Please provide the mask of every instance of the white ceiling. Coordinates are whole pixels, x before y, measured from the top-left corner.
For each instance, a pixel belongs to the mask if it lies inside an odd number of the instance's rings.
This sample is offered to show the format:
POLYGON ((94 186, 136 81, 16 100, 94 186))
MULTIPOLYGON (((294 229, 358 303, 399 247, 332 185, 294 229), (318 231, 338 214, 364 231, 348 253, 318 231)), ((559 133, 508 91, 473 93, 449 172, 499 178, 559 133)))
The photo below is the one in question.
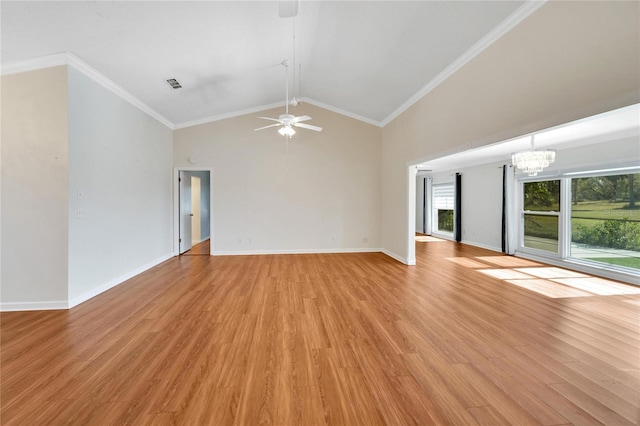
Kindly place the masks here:
POLYGON ((70 52, 120 86, 172 123, 178 126, 284 104, 285 72, 280 63, 285 58, 293 59, 293 36, 295 24, 296 43, 295 62, 301 66, 301 93, 296 89, 293 94, 313 103, 377 124, 383 123, 448 68, 466 54, 523 6, 524 1, 302 1, 297 18, 278 18, 278 1, 143 2, 79 1, 61 2, 1 1, 1 57, 3 66, 32 58, 64 52, 70 52), (166 78, 177 78, 184 88, 173 91, 166 82, 166 78))

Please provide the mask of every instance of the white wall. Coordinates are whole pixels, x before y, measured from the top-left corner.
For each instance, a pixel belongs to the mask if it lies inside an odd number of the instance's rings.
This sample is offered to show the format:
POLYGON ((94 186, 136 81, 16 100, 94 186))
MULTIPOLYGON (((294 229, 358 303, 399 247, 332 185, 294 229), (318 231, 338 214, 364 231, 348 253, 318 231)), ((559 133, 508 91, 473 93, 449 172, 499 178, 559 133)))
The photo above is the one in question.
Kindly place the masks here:
POLYGON ((501 250, 502 190, 502 162, 452 170, 431 174, 434 185, 442 183, 453 183, 457 172, 462 174, 462 242, 499 251, 501 250))
POLYGON ((382 248, 402 259, 410 259, 412 243, 410 239, 409 206, 408 199, 413 196, 407 176, 407 166, 447 154, 500 141, 638 102, 640 98, 640 41, 639 4, 635 2, 548 2, 382 129, 382 248))
POLYGON ((380 248, 380 128, 307 104, 303 104, 292 111, 296 115, 308 114, 314 119, 309 123, 325 127, 320 133, 302 129, 287 143, 273 128, 254 133, 253 129, 266 124, 258 116, 279 116, 282 108, 177 130, 174 134, 174 167, 189 167, 188 158, 194 158, 198 167, 213 168, 211 182, 213 189, 213 236, 215 253, 242 253, 371 250, 380 248))
POLYGON ((65 308, 67 298, 67 256, 68 252, 67 235, 68 229, 67 164, 68 160, 67 67, 55 67, 25 73, 2 76, 1 102, 2 106, 1 155, 1 218, 1 262, 2 266, 0 290, 2 310, 65 308))
POLYGON ((72 306, 169 257, 172 253, 172 131, 165 126, 71 67, 69 71, 69 250, 69 298, 72 306))
POLYGON ((502 220, 502 163, 493 163, 483 166, 472 167, 461 170, 462 176, 462 242, 479 246, 501 252, 502 220))

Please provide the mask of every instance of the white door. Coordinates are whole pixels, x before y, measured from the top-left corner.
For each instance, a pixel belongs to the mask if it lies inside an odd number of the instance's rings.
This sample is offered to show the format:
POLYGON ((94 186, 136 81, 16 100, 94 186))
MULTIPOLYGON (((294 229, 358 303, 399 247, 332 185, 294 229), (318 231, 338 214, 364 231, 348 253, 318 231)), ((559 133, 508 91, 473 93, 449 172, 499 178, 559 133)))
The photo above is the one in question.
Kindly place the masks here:
POLYGON ((191 176, 191 201, 192 221, 191 225, 192 231, 192 244, 197 244, 202 241, 201 234, 201 179, 195 176, 191 176))
POLYGON ((183 171, 179 171, 179 202, 180 206, 179 235, 179 253, 182 254, 192 248, 192 235, 191 226, 192 222, 191 187, 191 178, 183 171))

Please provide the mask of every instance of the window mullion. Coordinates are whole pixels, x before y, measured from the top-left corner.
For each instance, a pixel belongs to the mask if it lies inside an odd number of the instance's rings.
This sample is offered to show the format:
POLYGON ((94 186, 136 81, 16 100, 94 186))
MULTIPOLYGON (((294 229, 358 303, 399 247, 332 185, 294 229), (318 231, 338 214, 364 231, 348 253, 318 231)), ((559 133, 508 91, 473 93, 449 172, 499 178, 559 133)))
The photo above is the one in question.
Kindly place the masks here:
POLYGON ((528 214, 540 216, 560 216, 560 212, 558 211, 545 211, 527 210, 523 210, 522 213, 524 214, 528 214))
POLYGON ((564 259, 570 256, 571 236, 571 202, 572 198, 571 189, 571 178, 562 178, 560 184, 560 206, 559 229, 559 255, 564 259))

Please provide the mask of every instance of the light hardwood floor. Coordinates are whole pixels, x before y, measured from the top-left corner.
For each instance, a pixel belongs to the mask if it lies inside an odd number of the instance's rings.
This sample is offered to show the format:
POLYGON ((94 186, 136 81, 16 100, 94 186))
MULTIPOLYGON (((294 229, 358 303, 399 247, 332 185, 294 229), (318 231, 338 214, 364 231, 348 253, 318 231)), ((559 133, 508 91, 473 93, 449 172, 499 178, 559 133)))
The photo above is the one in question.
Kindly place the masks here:
POLYGON ((197 244, 193 245, 191 249, 182 254, 184 256, 203 256, 201 255, 208 256, 210 253, 210 238, 204 241, 197 244))
POLYGON ((463 424, 628 425, 640 423, 640 296, 636 287, 617 284, 469 246, 418 237, 416 267, 407 267, 380 253, 214 257, 178 256, 71 310, 1 314, 1 421, 2 425, 75 424, 82 425, 131 424, 290 425, 463 424))

